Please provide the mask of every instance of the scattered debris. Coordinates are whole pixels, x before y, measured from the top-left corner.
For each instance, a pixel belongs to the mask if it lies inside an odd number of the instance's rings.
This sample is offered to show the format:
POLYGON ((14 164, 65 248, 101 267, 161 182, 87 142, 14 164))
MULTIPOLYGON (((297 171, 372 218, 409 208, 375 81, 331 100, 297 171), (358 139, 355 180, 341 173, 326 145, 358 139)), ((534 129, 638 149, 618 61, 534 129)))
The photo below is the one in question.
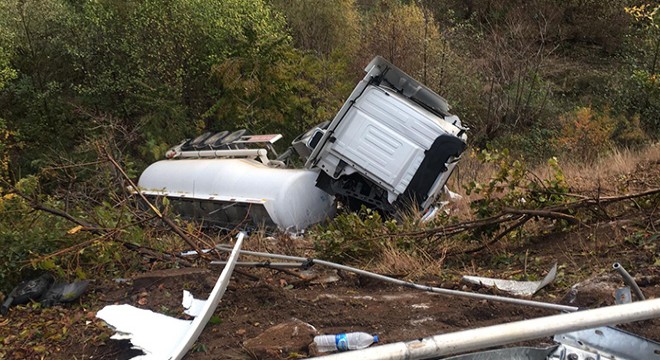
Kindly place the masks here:
POLYGON ((467 354, 446 358, 444 360, 469 360, 502 359, 551 360, 593 359, 608 360, 623 360, 656 359, 660 353, 660 343, 638 336, 610 326, 605 326, 556 335, 552 338, 558 344, 545 348, 519 347, 498 349, 467 354))
MULTIPOLYGON (((462 297, 508 303, 569 312, 578 311, 577 307, 568 306, 544 302, 515 298, 487 294, 483 294, 442 288, 418 284, 378 274, 352 267, 318 259, 250 251, 241 250, 241 254, 300 262, 306 267, 316 264, 325 266, 339 270, 348 272, 382 281, 399 285, 406 287, 445 295, 462 297)), ((220 251, 230 251, 227 247, 219 244, 216 248, 220 251)), ((555 275, 548 274, 544 280, 552 281, 555 275)), ((556 264, 553 268, 556 274, 556 264)), ((217 262, 212 261, 211 264, 217 264, 217 262)))
POLYGON ((574 358, 579 359, 627 360, 646 359, 657 359, 660 355, 660 343, 644 338, 610 326, 575 331, 570 333, 555 335, 553 340, 561 344, 550 359, 563 359, 559 356, 566 353, 568 359, 574 358))
POLYGON ((60 303, 66 303, 71 302, 79 298, 87 289, 89 284, 89 280, 85 280, 81 281, 77 281, 72 283, 56 282, 46 293, 40 301, 42 305, 46 307, 53 306, 60 303))
POLYGON ((523 281, 507 280, 470 276, 463 276, 461 280, 474 284, 490 287, 495 287, 500 290, 516 295, 523 296, 531 296, 550 283, 555 279, 557 271, 557 265, 556 262, 542 281, 523 281))
POLYGON ((145 355, 136 357, 133 359, 167 359, 176 360, 181 359, 192 346, 211 317, 227 287, 243 241, 245 233, 241 232, 237 237, 236 243, 232 251, 227 264, 218 279, 208 299, 204 301, 195 299, 188 293, 184 291, 183 305, 187 307, 189 314, 195 315, 194 320, 183 320, 156 313, 149 310, 139 309, 127 304, 106 306, 98 312, 96 316, 103 320, 117 332, 112 338, 119 340, 126 339, 130 340, 134 348, 144 351, 145 355))
MULTIPOLYGON (((608 348, 614 356, 606 359, 619 359, 620 353, 613 353, 620 344, 627 353, 623 359, 650 359, 656 357, 660 348, 657 343, 646 340, 624 344, 629 340, 621 335, 620 339, 606 338, 602 329, 592 329, 597 327, 650 319, 660 317, 660 299, 654 299, 637 302, 633 304, 618 305, 509 323, 467 330, 403 342, 392 343, 347 353, 340 353, 327 356, 324 360, 355 359, 382 359, 395 360, 432 358, 461 353, 571 332, 582 331, 593 331, 597 336, 588 336, 589 344, 581 342, 584 335, 559 337, 564 341, 568 339, 575 339, 580 348, 572 347, 561 350, 557 357, 550 357, 547 359, 587 359, 576 354, 577 350, 585 349, 593 352, 598 345, 608 348), (650 357, 638 357, 639 349, 630 346, 644 346, 650 357), (592 348, 588 345, 596 345, 592 348)), ((474 357, 464 359, 484 359, 473 353, 474 357)), ((546 357, 531 359, 546 359, 546 357)))
POLYGON ((49 273, 45 273, 34 279, 24 281, 17 285, 5 299, 0 310, 1 315, 7 315, 9 308, 13 305, 25 304, 31 301, 40 302, 42 306, 47 307, 53 306, 57 304, 71 302, 79 298, 86 290, 89 284, 89 280, 77 281, 70 283, 60 281, 56 281, 54 276, 49 273))
POLYGON ((2 315, 6 315, 10 306, 15 305, 28 303, 30 301, 39 301, 52 285, 54 281, 53 274, 45 273, 34 279, 27 280, 20 283, 12 290, 3 303, 0 312, 2 315))

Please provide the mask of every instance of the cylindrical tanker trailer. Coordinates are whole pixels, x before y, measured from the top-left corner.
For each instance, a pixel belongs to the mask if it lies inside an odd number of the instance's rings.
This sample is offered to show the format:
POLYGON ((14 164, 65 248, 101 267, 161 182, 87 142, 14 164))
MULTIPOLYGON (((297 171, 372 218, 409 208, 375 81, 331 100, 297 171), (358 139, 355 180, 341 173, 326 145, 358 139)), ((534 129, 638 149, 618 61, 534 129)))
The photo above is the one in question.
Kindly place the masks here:
POLYGON ((318 172, 302 169, 291 169, 273 168, 253 159, 225 159, 203 158, 197 159, 163 160, 150 165, 140 177, 139 185, 145 195, 156 196, 166 196, 177 211, 185 217, 202 219, 211 225, 227 226, 238 225, 244 220, 244 225, 254 225, 277 226, 285 230, 297 231, 324 220, 334 215, 335 206, 334 197, 314 186, 318 172))

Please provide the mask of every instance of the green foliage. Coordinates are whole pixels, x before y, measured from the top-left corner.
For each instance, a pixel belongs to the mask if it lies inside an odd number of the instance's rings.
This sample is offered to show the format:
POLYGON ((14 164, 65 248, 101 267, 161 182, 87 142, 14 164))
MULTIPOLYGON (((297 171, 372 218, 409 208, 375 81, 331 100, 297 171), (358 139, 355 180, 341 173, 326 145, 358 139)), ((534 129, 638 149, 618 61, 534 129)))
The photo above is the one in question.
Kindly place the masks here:
POLYGON ((628 118, 634 119, 638 117, 641 130, 656 139, 660 134, 660 6, 647 4, 625 7, 626 12, 632 20, 626 41, 625 51, 622 55, 622 64, 615 74, 613 81, 611 98, 614 105, 628 118))
MULTIPOLYGON (((14 194, 3 191, 0 195, 0 246, 3 250, 0 254, 0 284, 2 284, 2 291, 7 291, 21 279, 21 275, 24 270, 29 269, 29 260, 33 254, 48 253, 56 250, 60 246, 61 236, 54 231, 45 231, 56 228, 58 220, 53 218, 49 218, 35 214, 26 202, 21 198, 14 194)), ((18 185, 23 188, 29 188, 28 179, 18 185)))
MULTIPOLYGON (((32 160, 43 156, 44 149, 51 149, 55 152, 69 150, 72 144, 79 144, 84 137, 95 137, 104 135, 89 119, 100 114, 114 116, 128 133, 140 135, 126 138, 133 155, 146 156, 148 161, 152 161, 151 153, 161 154, 163 148, 199 131, 199 120, 222 94, 223 85, 209 80, 212 67, 231 58, 263 61, 272 65, 273 54, 290 43, 283 18, 270 10, 263 1, 225 1, 221 3, 193 0, 161 1, 96 1, 74 2, 59 0, 46 2, 10 0, 2 6, 3 20, 0 24, 0 69, 4 68, 5 53, 10 57, 17 76, 0 95, 0 116, 6 118, 8 128, 21 134, 25 149, 20 161, 12 165, 24 168, 20 171, 30 173, 38 170, 30 166, 32 160)), ((269 83, 269 79, 263 78, 263 83, 269 83)))
MULTIPOLYGON (((10 154, 14 151, 18 150, 21 146, 16 141, 16 133, 8 129, 6 125, 6 121, 0 118, 0 181, 9 181, 10 177, 10 154)), ((0 190, 2 189, 0 186, 0 190)))
POLYGON ((328 57, 335 53, 342 53, 346 56, 351 57, 358 56, 360 28, 360 17, 354 0, 273 0, 273 6, 282 12, 285 16, 297 48, 313 51, 321 57, 328 57))
POLYGON ((244 127, 256 133, 271 132, 282 133, 291 139, 315 124, 331 119, 350 90, 345 84, 342 65, 293 50, 288 47, 282 47, 278 56, 271 58, 262 58, 253 60, 232 58, 213 68, 214 77, 218 82, 222 95, 214 106, 206 113, 208 128, 215 129, 244 127))
MULTIPOLYGON (((136 265, 136 260, 131 254, 121 250, 123 246, 111 238, 99 237, 84 231, 62 217, 56 216, 40 211, 35 211, 31 202, 13 192, 0 188, 0 246, 3 250, 0 254, 0 290, 7 292, 28 274, 36 269, 47 270, 67 278, 93 278, 99 273, 116 274, 136 265), (50 255, 62 249, 70 249, 60 255, 50 255)), ((121 227, 133 221, 130 214, 107 203, 103 203, 92 209, 71 208, 67 210, 72 216, 101 224, 106 228, 121 227)), ((42 206, 54 209, 60 209, 64 206, 61 201, 43 194, 37 177, 29 176, 20 180, 14 187, 24 195, 39 202, 42 206)), ((116 237, 140 241, 144 235, 141 229, 133 226, 124 228, 116 237)))
POLYGON ((383 246, 386 242, 388 234, 397 230, 397 223, 394 219, 386 220, 377 212, 363 206, 359 212, 343 213, 334 218, 331 222, 324 226, 319 226, 311 232, 316 251, 328 260, 357 262, 375 258, 383 250, 383 246))
MULTIPOLYGON (((478 159, 484 163, 494 165, 497 169, 487 182, 483 183, 473 181, 464 186, 468 195, 472 193, 482 195, 482 199, 474 202, 470 205, 478 218, 486 218, 498 214, 506 207, 528 209, 534 209, 562 203, 566 200, 565 195, 568 191, 568 186, 556 157, 548 160, 548 164, 552 170, 551 174, 545 179, 539 178, 530 171, 522 160, 512 158, 507 149, 501 151, 490 149, 483 149, 478 154, 478 159)), ((497 227, 490 230, 496 231, 497 227)))

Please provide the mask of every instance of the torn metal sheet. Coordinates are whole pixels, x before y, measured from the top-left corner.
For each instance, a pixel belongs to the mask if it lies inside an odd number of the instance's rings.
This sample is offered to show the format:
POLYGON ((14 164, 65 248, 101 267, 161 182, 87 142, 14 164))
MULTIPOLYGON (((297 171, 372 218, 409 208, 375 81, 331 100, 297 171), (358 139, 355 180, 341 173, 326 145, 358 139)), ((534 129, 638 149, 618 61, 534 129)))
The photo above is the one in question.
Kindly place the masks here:
POLYGON ((570 354, 584 355, 578 359, 598 359, 625 360, 648 359, 660 359, 660 343, 627 332, 610 326, 582 330, 553 336, 554 340, 562 345, 550 359, 558 359, 571 358, 570 354))
POLYGON ((637 360, 658 359, 660 355, 660 343, 611 327, 598 327, 554 336, 554 341, 558 344, 545 348, 519 347, 498 349, 453 356, 444 360, 498 360, 502 359, 513 360, 566 360, 575 359, 586 360, 590 359, 609 360, 637 360))
POLYGON ((508 292, 515 295, 529 296, 534 294, 554 280, 557 272, 557 264, 554 265, 542 281, 521 281, 497 279, 492 278, 469 276, 463 276, 463 280, 470 283, 490 287, 495 287, 500 290, 508 292))
POLYGON ((218 279, 208 299, 206 301, 194 299, 190 293, 184 290, 183 302, 187 314, 195 316, 194 320, 183 320, 171 317, 148 310, 136 308, 130 305, 109 305, 97 312, 97 317, 103 320, 117 332, 112 339, 129 339, 136 349, 142 350, 145 354, 132 358, 136 359, 163 360, 180 360, 192 346, 199 336, 215 310, 226 289, 238 257, 245 234, 240 232, 227 264, 218 279))

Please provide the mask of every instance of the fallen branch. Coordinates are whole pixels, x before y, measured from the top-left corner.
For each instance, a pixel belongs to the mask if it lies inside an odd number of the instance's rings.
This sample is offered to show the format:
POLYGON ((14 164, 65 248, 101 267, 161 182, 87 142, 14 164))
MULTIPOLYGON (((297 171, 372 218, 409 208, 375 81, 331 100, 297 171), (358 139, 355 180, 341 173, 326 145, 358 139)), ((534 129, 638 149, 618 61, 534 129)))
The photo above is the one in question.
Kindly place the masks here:
POLYGON ((165 261, 165 260, 176 261, 182 265, 189 267, 194 267, 194 265, 190 262, 177 254, 169 254, 150 248, 132 243, 128 242, 123 242, 124 247, 130 250, 135 251, 141 254, 146 255, 158 260, 165 261))
POLYGON ((618 196, 600 197, 596 199, 592 198, 587 198, 564 204, 552 206, 540 209, 526 209, 504 208, 500 214, 484 219, 465 222, 442 227, 406 233, 394 234, 390 236, 429 236, 441 234, 447 236, 451 236, 469 230, 486 226, 491 226, 505 223, 516 220, 510 215, 526 215, 543 218, 560 219, 568 221, 573 224, 584 225, 589 226, 574 216, 564 213, 570 210, 575 210, 597 206, 602 208, 606 205, 610 205, 617 202, 634 199, 642 197, 660 194, 660 189, 653 189, 639 193, 618 196))
MULTIPOLYGON (((474 220, 428 229, 404 232, 393 232, 365 239, 367 241, 398 237, 421 238, 427 238, 436 239, 454 236, 468 231, 504 225, 512 222, 516 222, 486 244, 470 250, 457 252, 458 253, 472 253, 480 251, 500 240, 510 232, 522 226, 534 218, 561 219, 575 225, 583 225, 588 227, 591 225, 566 212, 586 209, 595 213, 590 223, 599 223, 599 215, 605 214, 605 218, 610 222, 616 219, 605 212, 605 206, 622 201, 660 194, 660 189, 654 189, 638 193, 606 197, 588 198, 580 196, 580 199, 572 202, 539 209, 519 209, 506 207, 498 214, 487 218, 474 220), (594 206, 598 207, 602 214, 593 211, 594 206)), ((571 194, 572 198, 579 196, 571 194)))
POLYGON ((580 220, 575 217, 571 215, 555 211, 545 210, 543 209, 539 210, 527 209, 523 209, 507 208, 509 207, 503 209, 503 212, 507 213, 523 215, 528 215, 538 217, 543 217, 547 218, 560 219, 568 221, 574 224, 580 224, 584 225, 580 220))
POLYGON ((101 235, 107 233, 111 229, 104 228, 77 218, 66 212, 65 211, 49 207, 44 205, 36 198, 31 197, 24 193, 7 182, 3 180, 3 183, 9 188, 11 192, 26 200, 30 206, 35 210, 42 211, 57 216, 61 217, 73 223, 82 227, 80 230, 87 231, 97 235, 101 235))
POLYGON ((493 245, 500 240, 505 236, 514 230, 521 227, 528 221, 532 218, 524 214, 517 222, 499 234, 493 239, 487 243, 480 246, 476 248, 465 251, 462 253, 468 254, 472 254, 480 251, 493 245))
POLYGON ((180 237, 199 254, 199 255, 208 259, 207 255, 203 253, 197 244, 188 237, 175 223, 156 208, 146 197, 142 192, 140 192, 138 187, 130 178, 113 157, 107 149, 104 149, 108 159, 130 185, 134 189, 138 195, 161 220, 166 224, 180 237))

